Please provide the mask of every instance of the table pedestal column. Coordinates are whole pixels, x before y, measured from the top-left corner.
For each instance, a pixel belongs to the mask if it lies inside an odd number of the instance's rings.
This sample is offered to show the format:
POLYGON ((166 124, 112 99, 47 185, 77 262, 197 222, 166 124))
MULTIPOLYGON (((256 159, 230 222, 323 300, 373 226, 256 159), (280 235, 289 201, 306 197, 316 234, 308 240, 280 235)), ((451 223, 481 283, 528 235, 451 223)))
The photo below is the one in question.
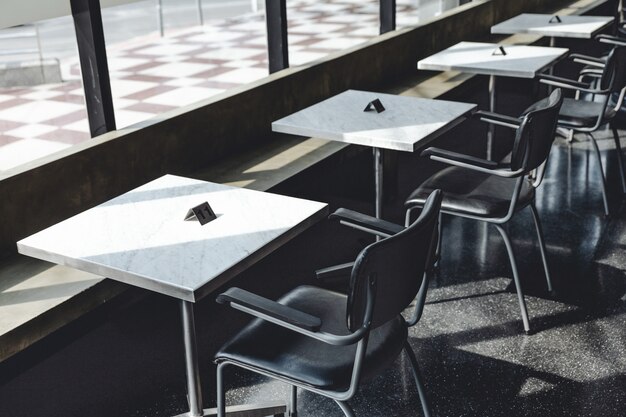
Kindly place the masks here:
MULTIPOLYGON (((200 375, 198 363, 195 320, 194 315, 194 303, 180 299, 185 355, 185 361, 187 381, 187 391, 188 395, 189 411, 175 417, 213 417, 217 416, 217 409, 203 409, 203 405, 200 375)), ((240 417, 283 416, 288 411, 285 402, 276 401, 259 404, 232 406, 226 408, 226 415, 240 417)))
MULTIPOLYGON (((554 37, 550 37, 549 46, 551 47, 555 47, 556 45, 556 38, 554 37)), ((548 70, 548 74, 551 75, 553 75, 554 70, 553 72, 554 65, 552 65, 548 70)), ((553 90, 553 88, 550 84, 548 87, 548 93, 551 93, 553 90)))
POLYGON ((188 414, 191 417, 203 417, 202 396, 198 362, 194 312, 193 303, 184 300, 180 300, 182 320, 183 335, 185 354, 185 362, 186 370, 188 399, 190 410, 188 414))
MULTIPOLYGON (((489 82, 489 108, 492 113, 496 111, 496 75, 490 75, 489 82)), ((491 160, 493 151, 493 144, 495 132, 495 124, 489 124, 487 142, 486 159, 491 160)))
POLYGON ((383 195, 383 153, 382 149, 378 148, 373 148, 374 161, 375 199, 375 215, 378 219, 382 217, 383 195))

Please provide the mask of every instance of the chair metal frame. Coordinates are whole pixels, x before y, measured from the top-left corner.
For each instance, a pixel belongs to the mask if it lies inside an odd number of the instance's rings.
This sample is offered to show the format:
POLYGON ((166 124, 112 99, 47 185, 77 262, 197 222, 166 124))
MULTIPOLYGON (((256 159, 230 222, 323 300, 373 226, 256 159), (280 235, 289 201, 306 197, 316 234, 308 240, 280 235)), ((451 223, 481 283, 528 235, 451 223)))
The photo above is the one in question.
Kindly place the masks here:
MULTIPOLYGON (((616 128, 610 124, 615 115, 619 110, 626 94, 626 86, 615 86, 612 79, 607 81, 609 85, 603 89, 601 84, 605 76, 609 75, 614 79, 616 62, 613 55, 621 51, 626 50, 626 46, 618 46, 612 50, 606 60, 572 53, 569 58, 576 62, 592 66, 581 71, 578 81, 546 74, 540 74, 537 78, 541 83, 560 88, 576 91, 575 100, 582 100, 579 94, 584 93, 590 94, 594 100, 597 95, 601 97, 601 110, 593 126, 587 127, 578 127, 560 120, 559 126, 574 133, 582 133, 589 139, 593 146, 600 171, 601 187, 604 209, 606 216, 610 215, 605 171, 603 167, 600 150, 596 140, 592 133, 596 131, 603 126, 609 124, 613 135, 613 139, 615 143, 622 187, 622 192, 626 194, 626 177, 622 151, 619 134, 616 128), (611 96, 615 93, 619 93, 618 99, 611 113, 612 117, 607 117, 611 96), (585 78, 592 82, 584 82, 585 78)), ((608 39, 609 35, 599 35, 599 39, 608 39)), ((612 44, 617 44, 615 40, 611 40, 612 44)))
MULTIPOLYGON (((226 417, 224 378, 224 370, 226 366, 233 365, 283 382, 291 386, 288 417, 297 417, 297 388, 303 389, 333 399, 338 405, 346 417, 355 417, 354 411, 347 402, 354 396, 358 389, 375 307, 375 296, 376 276, 371 276, 367 278, 366 301, 361 327, 347 335, 338 335, 315 329, 311 330, 293 320, 294 316, 300 315, 309 316, 306 313, 233 287, 218 297, 217 301, 258 318, 328 344, 338 346, 357 345, 350 384, 347 390, 343 391, 324 390, 250 365, 221 358, 217 364, 217 417, 226 417), (266 304, 264 309, 244 301, 238 294, 251 295, 266 304), (267 313, 268 307, 281 310, 282 314, 277 310, 267 313)), ((342 224, 372 233, 379 236, 391 237, 409 228, 397 225, 344 209, 340 215, 334 214, 330 217, 340 219, 342 224), (351 217, 357 213, 369 223, 376 226, 371 229, 359 226, 351 217)), ((408 357, 424 416, 431 417, 431 412, 416 357, 407 339, 402 349, 408 357)), ((425 273, 415 299, 415 305, 409 319, 403 321, 407 327, 411 327, 419 321, 422 315, 428 287, 429 274, 425 273)), ((438 238, 436 223, 427 255, 427 264, 431 264, 438 238)), ((438 211, 441 203, 441 192, 435 191, 425 206, 438 211)), ((341 265, 341 273, 352 269, 353 263, 341 265)), ((413 224, 418 228, 420 220, 428 217, 428 213, 423 213, 413 224)), ((384 239, 369 246, 388 243, 384 239)), ((332 273, 336 274, 339 269, 334 267, 332 273)), ((311 315, 312 320, 317 318, 311 315)))
MULTIPOLYGON (((479 221, 494 225, 500 234, 505 244, 511 267, 524 329, 527 334, 531 332, 526 303, 513 248, 509 234, 503 226, 511 220, 517 212, 524 207, 519 207, 519 198, 524 181, 529 181, 532 187, 537 188, 543 180, 547 158, 535 169, 528 172, 524 167, 528 161, 530 147, 527 146, 522 168, 512 171, 509 166, 495 162, 437 148, 428 148, 420 155, 428 157, 432 160, 477 172, 505 178, 516 179, 507 213, 504 217, 485 217, 447 210, 442 207, 440 213, 479 221)), ((521 137, 527 126, 529 115, 527 114, 520 118, 516 118, 491 112, 478 111, 473 114, 477 119, 488 124, 506 127, 517 131, 517 137, 521 137)), ((534 198, 529 204, 538 240, 548 291, 553 293, 553 286, 548 264, 544 237, 534 198)), ((407 208, 405 222, 409 223, 414 210, 421 209, 421 205, 415 205, 407 208)), ((437 253, 438 260, 440 259, 441 243, 443 236, 440 229, 437 253)), ((559 92, 559 102, 563 102, 559 92)), ((443 225, 440 220, 439 227, 443 225)))

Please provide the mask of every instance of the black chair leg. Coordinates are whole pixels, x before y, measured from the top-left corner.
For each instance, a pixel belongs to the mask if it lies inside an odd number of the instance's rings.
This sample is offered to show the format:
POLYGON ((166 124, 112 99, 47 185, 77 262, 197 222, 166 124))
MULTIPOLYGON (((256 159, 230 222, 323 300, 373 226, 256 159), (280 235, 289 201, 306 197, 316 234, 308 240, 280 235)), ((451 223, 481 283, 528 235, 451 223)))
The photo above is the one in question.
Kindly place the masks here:
POLYGON ((500 224, 494 224, 494 225, 500 233, 504 241, 508 254, 513 274, 513 277, 516 288, 524 329, 528 335, 530 332, 529 320, 525 301, 520 279, 519 276, 515 258, 512 245, 507 232, 500 224))
POLYGON ((294 384, 293 386, 292 384, 290 394, 290 399, 288 415, 290 417, 297 417, 297 388, 294 384))
POLYGON ((443 236, 442 233, 442 223, 443 217, 442 213, 439 214, 438 225, 438 231, 437 242, 435 258, 436 259, 435 266, 437 268, 440 266, 441 254, 443 236))
POLYGON ((552 282, 550 274, 547 260, 547 256, 541 223, 534 202, 530 204, 531 211, 534 222, 539 244, 540 251, 542 258, 548 290, 550 292, 554 291, 553 290, 552 282))
POLYGON ((431 412, 430 408, 426 394, 418 364, 414 353, 407 339, 405 343, 404 350, 409 359, 411 366, 412 372, 416 385, 423 411, 424 417, 431 417, 431 412))
POLYGON ((351 408, 347 403, 343 401, 335 400, 335 401, 339 406, 343 412, 346 417, 355 417, 355 415, 352 409, 351 408))
POLYGON ((606 181, 603 168, 600 151, 596 141, 592 134, 586 133, 594 147, 597 158, 597 162, 599 167, 601 177, 602 193, 603 200, 605 211, 606 216, 610 215, 607 192, 606 187, 606 181))
POLYGON ((620 172, 620 176, 622 187, 623 193, 626 193, 626 175, 624 171, 624 166, 622 150, 618 131, 614 128, 612 128, 613 135, 615 143, 618 161, 618 164, 620 172))
POLYGON ((217 417, 226 417, 225 395, 224 384, 224 369, 227 363, 221 363, 217 365, 217 417))

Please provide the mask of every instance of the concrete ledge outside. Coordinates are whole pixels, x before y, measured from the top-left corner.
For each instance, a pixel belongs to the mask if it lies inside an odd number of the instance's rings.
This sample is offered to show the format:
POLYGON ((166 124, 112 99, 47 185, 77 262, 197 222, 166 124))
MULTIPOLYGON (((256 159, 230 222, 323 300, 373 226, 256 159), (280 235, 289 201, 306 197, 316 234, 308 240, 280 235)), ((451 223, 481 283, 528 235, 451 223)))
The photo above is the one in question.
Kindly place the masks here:
POLYGON ((5 88, 5 87, 30 86, 39 85, 49 83, 58 83, 62 82, 60 63, 57 59, 48 59, 44 60, 34 60, 11 63, 0 63, 0 87, 5 88))

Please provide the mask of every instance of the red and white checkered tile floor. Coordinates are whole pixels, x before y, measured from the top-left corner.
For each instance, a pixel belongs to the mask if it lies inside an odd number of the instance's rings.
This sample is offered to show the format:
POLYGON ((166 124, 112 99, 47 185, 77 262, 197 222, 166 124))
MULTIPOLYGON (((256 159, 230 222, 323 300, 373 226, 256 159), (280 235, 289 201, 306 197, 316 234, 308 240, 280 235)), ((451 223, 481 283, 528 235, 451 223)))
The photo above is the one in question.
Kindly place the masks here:
MULTIPOLYGON (((260 79, 268 75, 265 19, 263 14, 251 14, 240 17, 208 22, 205 26, 177 32, 162 39, 155 35, 107 47, 116 119, 118 129, 143 121, 163 112, 202 100, 225 90, 260 79)), ((89 139, 89 130, 77 58, 61 63, 66 82, 23 88, 0 89, 0 172, 89 139)), ((302 0, 288 2, 290 64, 295 66, 319 59, 330 53, 357 45, 378 34, 379 0, 327 0, 323 2, 302 0)), ((398 26, 415 24, 419 18, 415 0, 399 0, 397 8, 398 26)))

